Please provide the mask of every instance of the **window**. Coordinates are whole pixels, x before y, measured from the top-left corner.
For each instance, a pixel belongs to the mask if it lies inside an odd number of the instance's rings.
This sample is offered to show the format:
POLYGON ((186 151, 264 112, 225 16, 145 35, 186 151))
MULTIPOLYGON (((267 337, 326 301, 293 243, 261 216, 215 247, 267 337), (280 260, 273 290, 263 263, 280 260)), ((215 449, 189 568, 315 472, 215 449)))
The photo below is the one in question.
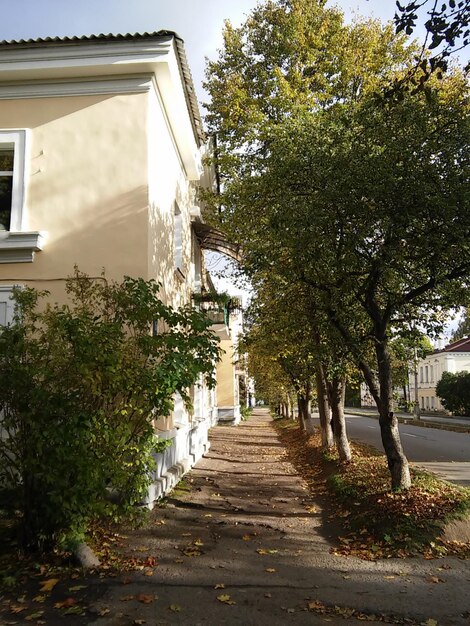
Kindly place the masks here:
POLYGON ((13 321, 14 307, 14 303, 11 297, 12 295, 12 286, 5 286, 1 285, 0 288, 0 327, 5 326, 9 324, 13 321))
POLYGON ((434 370, 433 366, 430 366, 430 381, 433 382, 434 382, 434 370))
POLYGON ((424 406, 424 397, 421 397, 421 407, 422 409, 426 408, 424 406))
POLYGON ((429 381, 429 370, 428 366, 425 366, 425 382, 428 383, 429 381))
POLYGON ((423 367, 420 367, 420 383, 423 383, 423 367))
POLYGON ((433 397, 431 397, 431 407, 434 411, 435 407, 435 398, 433 397))
POLYGON ((429 409, 429 397, 426 397, 426 409, 429 409))
POLYGON ((17 232, 21 230, 24 195, 25 140, 26 131, 22 130, 15 131, 0 131, 0 231, 10 231, 17 232))
POLYGON ((178 205, 175 202, 174 211, 174 243, 173 241, 174 249, 174 263, 175 269, 180 271, 182 274, 183 264, 183 252, 182 229, 182 217, 181 212, 178 205))

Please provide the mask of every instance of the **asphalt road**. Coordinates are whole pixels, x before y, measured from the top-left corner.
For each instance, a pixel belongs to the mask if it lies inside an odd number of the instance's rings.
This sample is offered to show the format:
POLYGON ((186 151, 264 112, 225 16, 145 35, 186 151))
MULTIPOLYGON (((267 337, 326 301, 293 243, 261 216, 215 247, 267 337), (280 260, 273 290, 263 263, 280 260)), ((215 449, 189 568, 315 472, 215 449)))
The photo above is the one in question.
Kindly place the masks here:
MULTIPOLYGON (((470 487, 470 434, 409 425, 400 424, 399 428, 404 452, 409 460, 439 474, 448 480, 465 486, 470 487)), ((381 450, 383 449, 382 445, 378 420, 371 418, 353 415, 346 415, 348 435, 351 439, 356 439, 369 444, 381 450)))

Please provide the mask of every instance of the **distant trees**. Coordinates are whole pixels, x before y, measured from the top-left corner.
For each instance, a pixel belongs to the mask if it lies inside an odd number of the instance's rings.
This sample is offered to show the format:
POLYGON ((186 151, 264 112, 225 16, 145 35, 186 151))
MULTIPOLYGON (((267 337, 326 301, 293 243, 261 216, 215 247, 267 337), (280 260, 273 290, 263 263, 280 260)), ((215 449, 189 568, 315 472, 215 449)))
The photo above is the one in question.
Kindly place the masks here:
POLYGON ((464 311, 461 319, 456 329, 453 334, 451 339, 453 342, 464 338, 470 335, 470 307, 466 307, 464 311))
POLYGON ((436 387, 436 393, 440 398, 443 405, 446 409, 456 415, 470 415, 470 373, 466 371, 456 373, 444 372, 436 387))

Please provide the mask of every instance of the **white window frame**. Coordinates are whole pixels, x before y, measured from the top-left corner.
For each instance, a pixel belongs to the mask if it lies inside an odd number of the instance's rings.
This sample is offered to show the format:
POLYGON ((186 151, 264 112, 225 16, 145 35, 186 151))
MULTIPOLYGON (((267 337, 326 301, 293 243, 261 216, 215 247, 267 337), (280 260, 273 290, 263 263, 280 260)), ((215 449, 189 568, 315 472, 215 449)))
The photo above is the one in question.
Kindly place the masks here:
MULTIPOLYGON (((15 304, 12 298, 13 285, 0 285, 0 304, 5 304, 6 311, 5 312, 5 321, 6 325, 11 324, 14 316, 15 304)), ((3 326, 2 321, 0 317, 0 328, 3 326)))
POLYGON ((10 130, 0 130, 0 145, 6 145, 13 147, 14 153, 13 166, 12 197, 10 223, 9 228, 9 232, 21 232, 23 225, 24 206, 25 194, 25 164, 26 142, 26 129, 10 130))
POLYGON ((28 231, 26 220, 26 179, 27 175, 26 168, 29 139, 29 129, 0 129, 0 144, 5 144, 13 147, 14 153, 12 191, 12 201, 10 221, 10 229, 6 231, 0 231, 0 264, 7 263, 26 263, 33 262, 35 253, 43 249, 46 233, 39 231, 28 231))
POLYGON ((183 276, 183 223, 182 214, 179 206, 176 201, 174 204, 174 217, 173 240, 173 253, 175 270, 180 272, 183 276))

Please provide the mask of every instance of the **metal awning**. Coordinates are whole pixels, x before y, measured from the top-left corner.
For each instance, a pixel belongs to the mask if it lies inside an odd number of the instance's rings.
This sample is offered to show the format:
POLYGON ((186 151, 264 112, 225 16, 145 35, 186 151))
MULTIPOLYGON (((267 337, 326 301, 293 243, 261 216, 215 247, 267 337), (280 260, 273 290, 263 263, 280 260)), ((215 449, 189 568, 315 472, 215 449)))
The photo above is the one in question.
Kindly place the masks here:
POLYGON ((241 262, 241 249, 239 245, 228 240, 226 234, 210 225, 202 222, 193 221, 192 225, 198 241, 201 248, 207 250, 216 251, 238 262, 241 262))

